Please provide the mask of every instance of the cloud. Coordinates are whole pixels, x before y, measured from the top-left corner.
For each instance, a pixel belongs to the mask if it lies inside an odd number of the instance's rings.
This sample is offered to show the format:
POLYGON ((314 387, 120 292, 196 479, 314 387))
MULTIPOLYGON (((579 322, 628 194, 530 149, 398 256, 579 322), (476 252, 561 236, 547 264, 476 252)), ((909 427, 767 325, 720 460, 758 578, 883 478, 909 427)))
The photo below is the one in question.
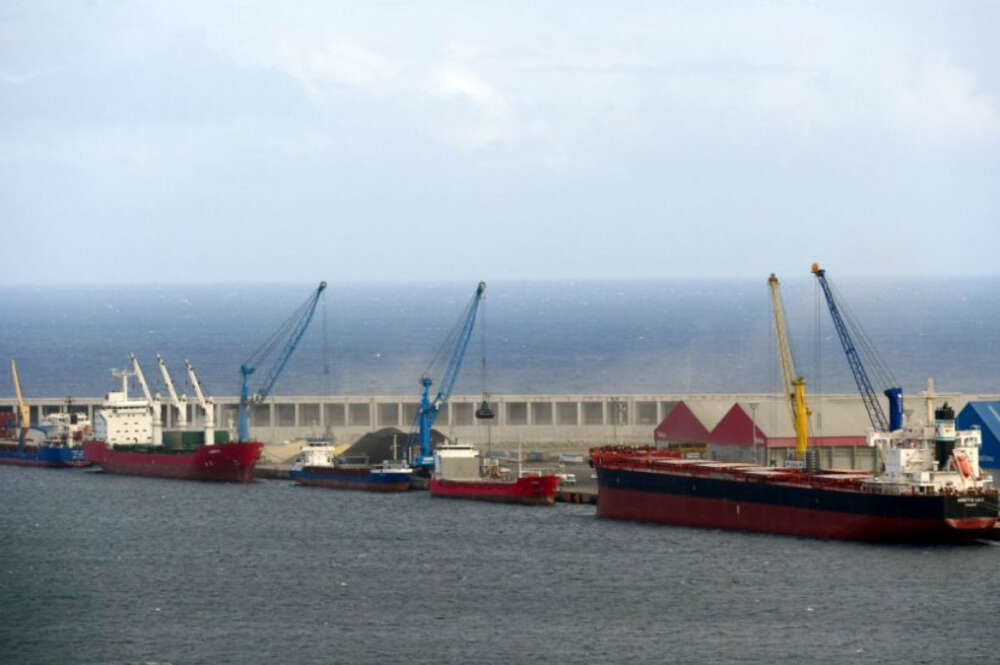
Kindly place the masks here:
POLYGON ((907 63, 904 69, 890 68, 887 76, 891 98, 889 110, 892 120, 905 130, 915 135, 941 140, 952 139, 1000 139, 1000 113, 995 99, 980 90, 976 76, 970 71, 955 63, 948 54, 939 52, 924 57, 915 62, 907 63))

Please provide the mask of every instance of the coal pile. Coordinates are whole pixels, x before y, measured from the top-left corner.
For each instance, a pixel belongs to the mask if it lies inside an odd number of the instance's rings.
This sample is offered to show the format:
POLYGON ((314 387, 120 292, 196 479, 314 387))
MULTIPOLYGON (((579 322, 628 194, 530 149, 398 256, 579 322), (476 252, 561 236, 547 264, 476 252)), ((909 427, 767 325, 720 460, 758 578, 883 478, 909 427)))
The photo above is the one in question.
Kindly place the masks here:
MULTIPOLYGON (((387 460, 393 460, 393 446, 395 437, 396 451, 396 458, 405 460, 406 450, 407 433, 395 427, 386 427, 363 436, 349 448, 342 453, 340 457, 359 458, 367 458, 369 464, 379 464, 387 460)), ((431 444, 434 449, 447 438, 437 430, 431 429, 431 444)), ((419 455, 418 443, 415 443, 414 455, 419 455)))

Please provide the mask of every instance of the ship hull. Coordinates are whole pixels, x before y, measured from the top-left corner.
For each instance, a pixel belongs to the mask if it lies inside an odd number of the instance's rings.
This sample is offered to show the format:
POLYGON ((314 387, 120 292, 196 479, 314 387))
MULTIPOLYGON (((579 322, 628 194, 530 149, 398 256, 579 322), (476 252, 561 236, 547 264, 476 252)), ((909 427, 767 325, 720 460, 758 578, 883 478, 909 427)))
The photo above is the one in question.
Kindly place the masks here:
POLYGON ((254 466, 260 455, 263 444, 259 442, 239 442, 200 446, 193 450, 177 451, 158 451, 112 448, 99 441, 84 442, 84 455, 86 460, 100 466, 104 471, 117 474, 195 480, 234 482, 247 482, 252 479, 254 466))
POLYGON ((306 486, 320 487, 377 492, 402 492, 410 489, 410 473, 372 472, 367 469, 339 469, 335 468, 323 469, 316 467, 307 467, 303 469, 294 469, 289 472, 289 476, 297 483, 306 486))
POLYGON ((751 531, 808 537, 876 542, 909 542, 932 543, 966 542, 985 536, 997 521, 996 509, 986 496, 938 496, 892 495, 798 486, 776 483, 710 478, 667 473, 598 467, 598 515, 606 518, 687 526, 751 531))
POLYGON ((8 465, 46 467, 81 467, 89 464, 84 457, 83 449, 79 447, 51 446, 44 445, 38 446, 25 446, 23 452, 16 443, 5 443, 0 445, 0 464, 8 465))
POLYGON ((559 479, 555 476, 524 476, 513 482, 489 481, 460 481, 439 479, 432 477, 428 482, 428 489, 433 497, 455 498, 530 505, 554 505, 559 479))

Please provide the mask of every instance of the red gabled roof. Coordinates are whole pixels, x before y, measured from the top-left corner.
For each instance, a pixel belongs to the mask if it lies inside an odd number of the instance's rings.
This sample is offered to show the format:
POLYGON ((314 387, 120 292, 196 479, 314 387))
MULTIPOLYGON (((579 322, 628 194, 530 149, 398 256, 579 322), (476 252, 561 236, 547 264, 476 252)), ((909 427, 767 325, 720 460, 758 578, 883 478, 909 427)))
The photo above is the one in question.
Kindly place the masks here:
POLYGON ((708 430, 694 414, 683 401, 677 403, 659 425, 653 430, 654 441, 660 442, 683 443, 707 443, 710 439, 710 434, 708 430))
POLYGON ((715 444, 752 446, 752 429, 756 429, 756 434, 758 442, 766 444, 767 438, 759 425, 754 423, 750 416, 744 410, 738 402, 732 406, 715 427, 710 434, 710 442, 715 444))

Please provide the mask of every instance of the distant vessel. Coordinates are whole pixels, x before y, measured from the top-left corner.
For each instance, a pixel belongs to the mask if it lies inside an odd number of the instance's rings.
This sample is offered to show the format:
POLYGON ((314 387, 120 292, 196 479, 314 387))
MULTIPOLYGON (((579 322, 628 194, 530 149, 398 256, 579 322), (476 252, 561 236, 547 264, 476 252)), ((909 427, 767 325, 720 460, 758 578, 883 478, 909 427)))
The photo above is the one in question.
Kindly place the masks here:
POLYGON ((252 478, 254 466, 264 445, 260 442, 230 442, 228 431, 214 431, 214 402, 209 398, 205 398, 193 369, 188 362, 189 375, 205 411, 204 430, 163 431, 160 411, 162 406, 160 400, 151 394, 134 353, 131 357, 133 370, 117 372, 122 382, 120 391, 109 392, 98 415, 96 439, 84 443, 84 458, 110 473, 183 479, 246 482, 252 478), (136 376, 144 392, 145 398, 130 398, 128 391, 128 376, 136 376))
POLYGON ((14 417, 3 421, 8 434, 0 442, 0 464, 24 466, 78 467, 87 465, 81 445, 84 438, 90 435, 90 422, 86 414, 69 411, 46 414, 37 427, 30 427, 30 410, 22 394, 15 361, 11 358, 10 366, 18 404, 17 412, 14 417))
POLYGON ((331 455, 333 446, 308 446, 299 454, 289 472, 289 476, 299 485, 383 492, 396 492, 410 489, 413 470, 405 463, 388 460, 381 464, 369 465, 367 458, 336 458, 331 455))
POLYGON ((469 499, 533 505, 553 505, 560 478, 553 474, 527 475, 519 473, 514 477, 495 460, 484 465, 477 449, 470 445, 446 444, 438 446, 434 453, 435 462, 434 471, 428 483, 431 496, 469 499))
POLYGON ((869 435, 869 444, 877 449, 885 469, 877 474, 834 472, 821 472, 817 469, 764 467, 747 464, 681 459, 676 452, 651 448, 602 447, 591 449, 591 458, 598 474, 598 516, 610 518, 700 527, 734 529, 821 538, 895 542, 966 542, 988 534, 998 519, 998 495, 991 478, 980 470, 978 453, 982 438, 979 430, 955 431, 954 412, 947 404, 934 412, 934 426, 917 431, 876 432, 869 435))

